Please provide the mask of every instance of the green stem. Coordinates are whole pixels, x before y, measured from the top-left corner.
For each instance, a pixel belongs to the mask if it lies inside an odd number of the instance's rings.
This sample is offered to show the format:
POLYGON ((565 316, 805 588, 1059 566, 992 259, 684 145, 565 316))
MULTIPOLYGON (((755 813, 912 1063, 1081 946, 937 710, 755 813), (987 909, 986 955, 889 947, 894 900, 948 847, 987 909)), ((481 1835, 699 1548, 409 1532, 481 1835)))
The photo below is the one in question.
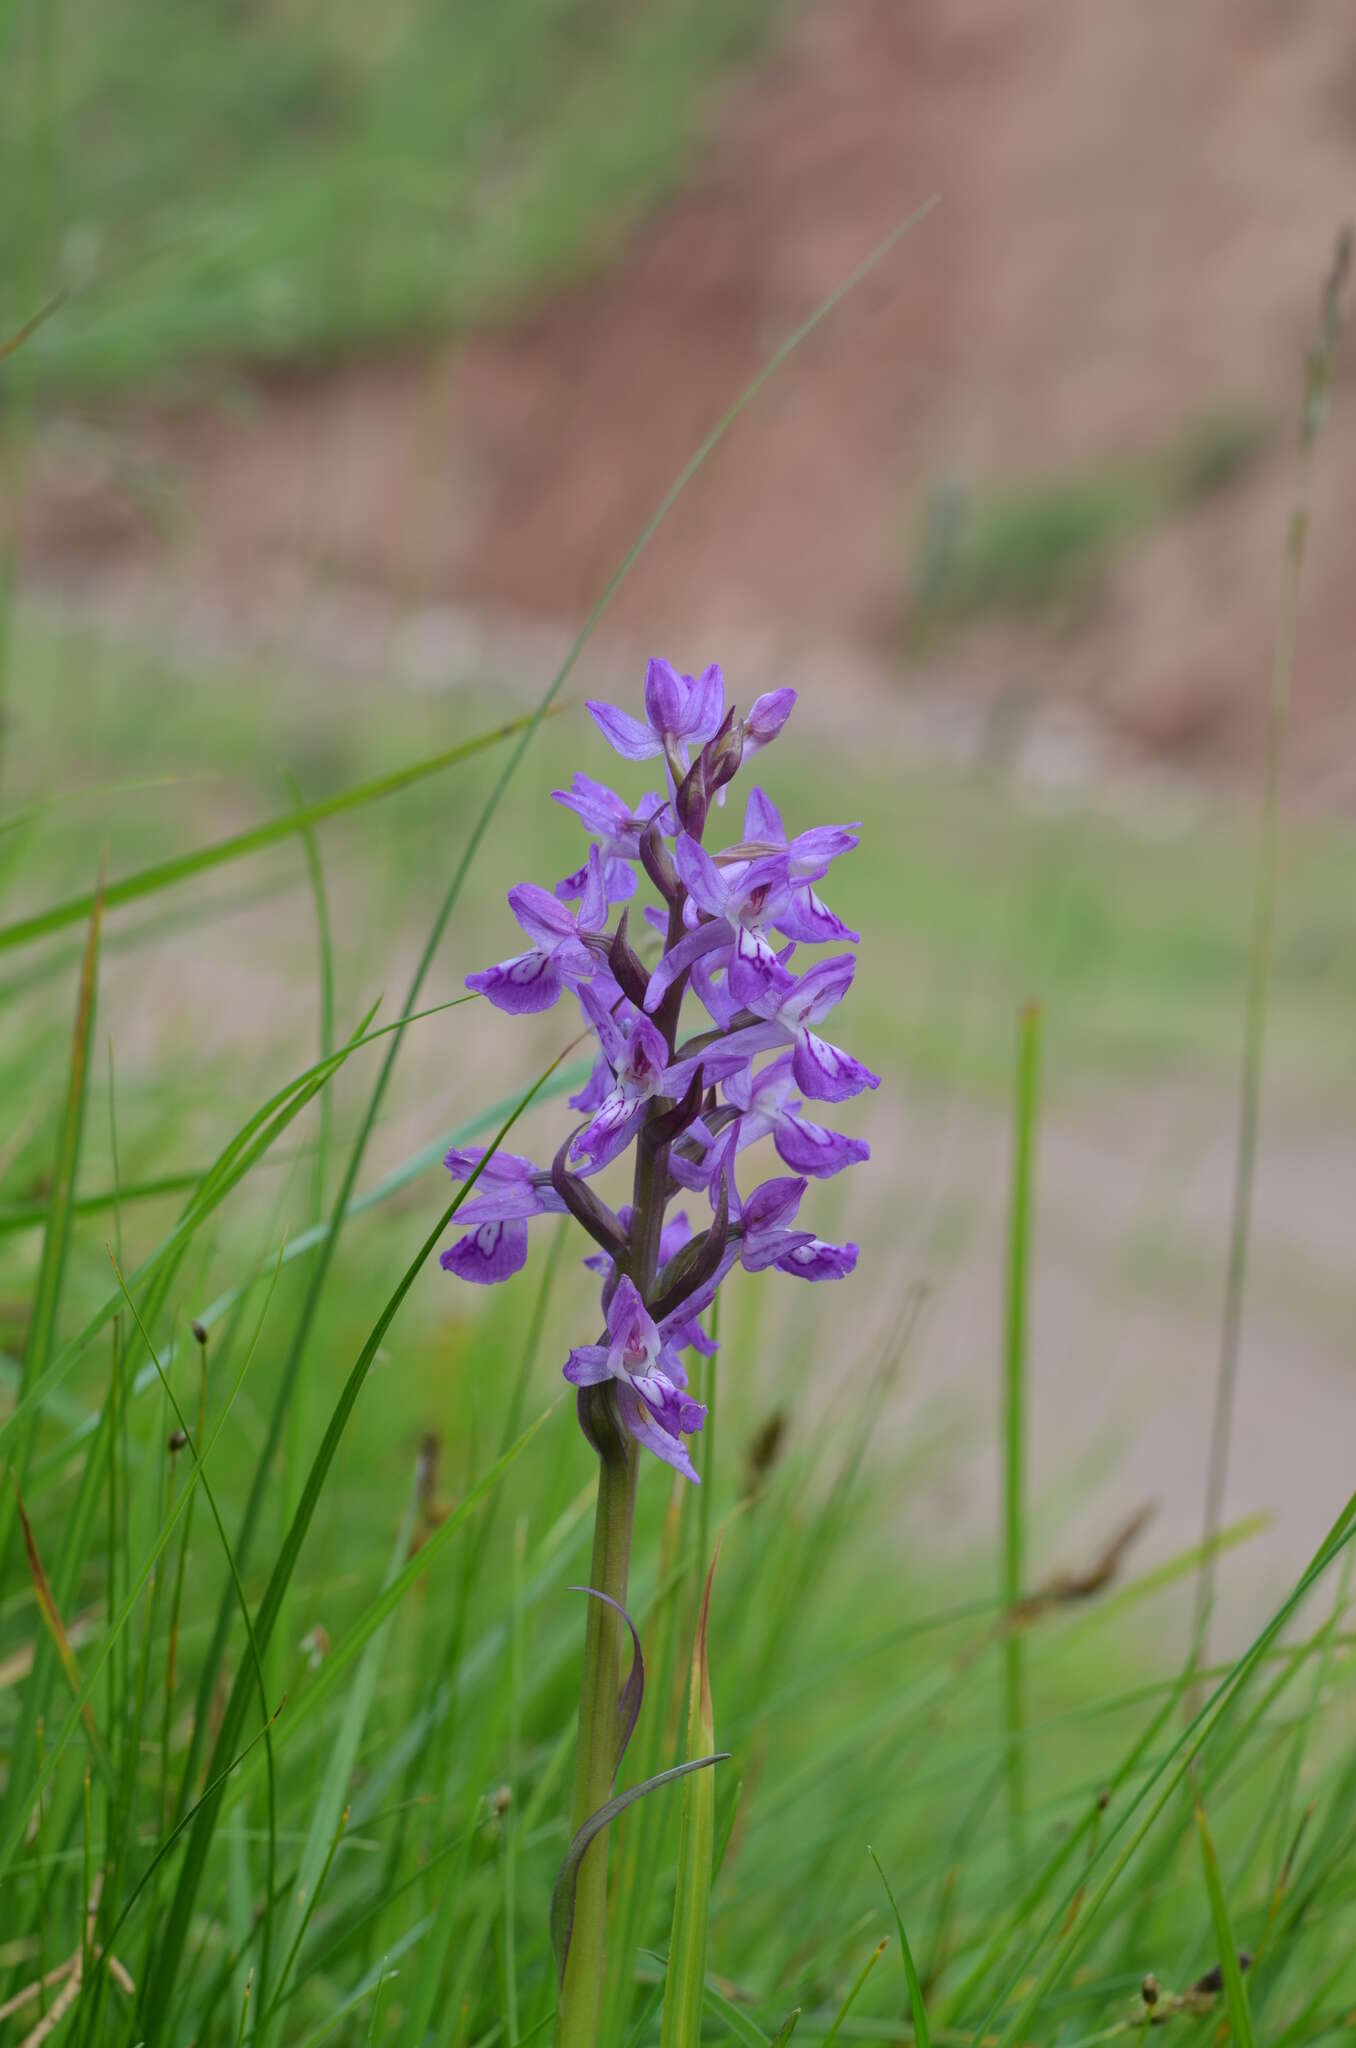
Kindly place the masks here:
MULTIPOLYGON (((619 1615, 602 1601, 589 1600, 586 1626, 572 1823, 574 1833, 611 1797, 617 1766, 617 1709, 621 1686, 622 1623, 619 1615)), ((590 1585, 624 1608, 626 1603, 637 1472, 637 1445, 624 1429, 609 1386, 586 1388, 581 1397, 581 1423, 599 1453, 600 1467, 590 1585)), ((604 1999, 608 1848, 608 1831, 604 1829, 587 1849, 578 1872, 573 1920, 557 2010, 556 2048, 597 2048, 604 1999)), ((656 1133, 669 1105, 662 1099, 653 1101, 637 1141, 632 1210, 626 1268, 643 1301, 652 1299, 666 1204, 669 1147, 656 1133)), ((672 1056, 686 976, 669 989, 654 1018, 672 1056)), ((682 931, 682 897, 670 902, 668 944, 675 944, 682 931)))
MULTIPOLYGON (((603 1601, 588 1600, 572 1825, 575 1831, 611 1796, 617 1758, 617 1706, 621 1683, 621 1620, 603 1601)), ((558 2007, 556 2048, 593 2048, 598 2039, 604 1979, 608 1833, 605 1829, 587 1849, 578 1873, 573 1925, 558 2007)), ((618 1434, 600 1453, 599 1480, 590 1585, 624 1607, 626 1602, 636 1479, 636 1445, 618 1434)))

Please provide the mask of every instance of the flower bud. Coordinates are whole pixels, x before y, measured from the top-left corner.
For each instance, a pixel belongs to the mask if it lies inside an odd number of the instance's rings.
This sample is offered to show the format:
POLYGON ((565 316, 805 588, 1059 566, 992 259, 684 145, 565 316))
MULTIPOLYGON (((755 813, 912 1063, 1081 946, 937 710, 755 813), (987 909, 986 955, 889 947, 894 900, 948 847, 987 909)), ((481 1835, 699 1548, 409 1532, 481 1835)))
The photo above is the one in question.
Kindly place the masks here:
POLYGON ((639 841, 640 858, 651 881, 670 904, 677 898, 681 886, 676 868, 664 840, 660 814, 656 814, 641 834, 639 841))

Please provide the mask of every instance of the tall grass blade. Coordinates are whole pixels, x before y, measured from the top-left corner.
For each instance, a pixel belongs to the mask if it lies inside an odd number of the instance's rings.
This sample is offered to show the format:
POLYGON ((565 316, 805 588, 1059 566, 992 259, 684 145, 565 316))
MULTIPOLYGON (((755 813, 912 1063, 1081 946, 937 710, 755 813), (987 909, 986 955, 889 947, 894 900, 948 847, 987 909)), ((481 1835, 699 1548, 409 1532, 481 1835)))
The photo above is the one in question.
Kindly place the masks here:
POLYGON ((1223 1889, 1217 1857, 1202 1805, 1197 1801, 1194 1808, 1214 1933, 1219 1952, 1219 1965, 1234 2048, 1253 2048, 1253 2033, 1249 2002, 1223 1889))
POLYGON ((746 2048, 769 2048, 769 2037, 741 2008, 709 1983, 705 1987, 706 2009, 722 2023, 728 2035, 746 2048))
MULTIPOLYGON (((322 1060, 330 1056, 334 1047, 334 975, 332 936, 322 860, 315 825, 309 821, 301 833, 315 911, 320 987, 319 1018, 319 1054, 322 1060)), ((308 1438, 309 1380, 304 1359, 299 1363, 296 1384, 288 1411, 280 1508, 283 1527, 293 1514, 300 1489, 304 1448, 308 1438)), ((313 1167, 313 1213, 316 1224, 324 1224, 332 1140, 333 1100, 330 1090, 324 1090, 318 1099, 316 1152, 313 1167)), ((285 1604, 278 1628, 280 1649, 291 1639, 290 1618, 285 1604)), ((303 808, 300 790, 292 784, 293 801, 299 811, 303 808)))
POLYGON ((887 1878, 874 1849, 868 1847, 868 1853, 881 1879, 895 1919, 909 1996, 916 2048, 931 2048, 931 2035, 922 1987, 900 1911, 887 1878))
MULTIPOLYGON (((1204 1532, 1207 1545, 1222 1520, 1229 1457, 1251 1226, 1275 912, 1281 776, 1295 655, 1301 582, 1308 527, 1315 445, 1326 413, 1343 313, 1342 299, 1352 259, 1352 232, 1344 227, 1323 289, 1319 333, 1308 362, 1299 441, 1299 469, 1286 540, 1284 583, 1275 644, 1268 706, 1266 753, 1245 1006, 1243 1060, 1239 1086, 1238 1131, 1229 1248, 1205 1488, 1204 1532)), ((1214 1554, 1207 1549, 1197 1583, 1195 1625, 1201 1662, 1207 1661, 1207 1628, 1215 1581, 1214 1554)))
MULTIPOLYGON (((194 1235, 318 1093, 358 1049, 414 1022, 414 1018, 369 1030, 364 1026, 326 1061, 316 1062, 284 1086, 243 1124, 203 1178, 172 1230, 129 1278, 129 1287, 144 1288, 154 1277, 161 1285, 182 1257, 194 1235)), ((62 1347, 44 1373, 33 1381, 0 1427, 0 1445, 49 1399, 119 1308, 123 1295, 116 1288, 75 1337, 62 1347)), ((440 1013, 464 999, 419 1013, 420 1018, 440 1013)))
POLYGON ((1017 1962, 973 2035, 978 2048, 1015 1989, 1024 1987, 1024 1996, 997 2036, 996 2048, 1010 2048, 1025 2037, 1041 2002, 1066 1971, 1133 1856, 1185 1780, 1206 1743, 1308 1593, 1356 1536, 1356 1494, 1352 1495, 1305 1570, 1241 1658, 1228 1671, 1123 1808, 1095 1854, 1056 1905, 1047 1922, 1017 1962), (1111 1865, 1070 1925, 1069 1915, 1093 1870, 1106 1858, 1111 1865), (1054 1937, 1053 1953, 1033 1981, 1030 1974, 1044 1946, 1054 1937), (1128 1838, 1111 1861, 1111 1853, 1123 1836, 1128 1838))
MULTIPOLYGON (((14 1488, 23 1541, 37 1605, 43 1622, 74 1696, 81 1697, 82 1685, 76 1656, 39 1553, 33 1530, 15 1476, 14 1488)), ((111 1775, 111 1769, 98 1734, 92 1708, 86 1698, 82 1712, 92 1752, 105 1773, 111 1775)))
MULTIPOLYGON (((373 1631, 362 1653, 325 1766, 320 1793, 314 1804, 300 1866, 292 1913, 282 1936, 289 1959, 294 1956, 314 1907, 320 1885, 336 1850, 343 1813, 347 1811, 349 1786, 375 1692, 391 1624, 389 1615, 373 1631)), ((389 1590, 408 1555, 418 1512, 418 1477, 387 1566, 384 1590, 389 1590)), ((259 2024, 258 2037, 261 2046, 268 2036, 268 2014, 259 2024)), ((285 1987, 285 1973, 279 1980, 279 1994, 285 1987)))
POLYGON ((56 293, 13 333, 0 342, 0 364, 17 352, 59 309, 65 301, 66 294, 63 290, 56 293))
MULTIPOLYGON (((284 1595, 289 1584, 330 1467, 377 1352, 402 1303, 457 1212, 475 1186, 486 1163, 566 1054, 562 1052, 520 1099, 479 1162, 425 1240, 384 1307, 351 1370, 314 1459, 298 1506, 269 1580, 253 1629, 261 1656, 267 1649, 284 1595)), ((221 1803, 219 1794, 210 1801, 201 1802, 155 1960, 144 1987, 140 2020, 149 2045, 163 2040, 183 1949, 221 1803)), ((232 1753, 242 1730, 248 1695, 241 1673, 231 1690, 214 1747, 214 1759, 232 1753)))
POLYGON ((865 1984, 888 1944, 888 1939, 882 1939, 864 1965, 849 1991, 824 2040, 824 2048, 830 2048, 830 2044, 839 2038, 841 2030, 865 1984))
MULTIPOLYGON (((14 1428, 23 1413, 25 1424, 11 1456, 11 1467, 20 1483, 26 1478, 37 1418, 25 1411, 25 1403, 43 1378, 53 1352, 59 1306, 70 1241, 76 1176, 81 1149, 95 1009, 103 907, 102 882, 91 900, 88 931, 81 964, 64 1107, 55 1153, 41 1257, 32 1299, 21 1381, 21 1397, 4 1428, 14 1428)), ((12 1505, 8 1497, 0 1502, 0 1585, 4 1582, 12 1525, 12 1505)))
POLYGON ((1012 1173, 1009 1216, 1004 1335, 1003 1409, 1003 1540, 1001 1588, 1008 1624, 1003 1647, 1003 1688, 1008 1820, 1014 1866, 1020 1868, 1025 1856, 1026 1759, 1025 1744, 1025 1641, 1016 1620, 1023 1596, 1025 1579, 1026 1463, 1029 1290, 1033 1212, 1033 1189, 1041 1052, 1041 1014, 1038 1004, 1028 1001, 1021 1010, 1019 1022, 1012 1173))
MULTIPOLYGON (((685 1784, 680 1826, 673 1920, 668 1959, 660 2048, 700 2048, 715 1827, 715 1785, 713 1776, 702 1773, 685 1784)), ((710 1754, 714 1747, 713 1708, 709 1676, 708 1638, 711 1595, 719 1551, 719 1545, 707 1573, 698 1614, 691 1668, 687 1737, 688 1754, 710 1754)))
MULTIPOLYGON (((102 903, 106 911, 154 894, 261 851, 322 822, 394 794, 485 751, 522 731, 537 715, 523 715, 418 762, 350 787, 332 796, 286 812, 207 847, 150 865, 105 886, 102 903)), ((89 917, 99 892, 90 892, 0 927, 0 953, 27 944, 89 917)))
POLYGON ((270 1713, 262 1653, 255 1633, 236 1557, 227 1534, 214 1491, 203 1467, 201 1438, 195 1438, 152 1343, 139 1310, 110 1251, 115 1273, 162 1385, 167 1402, 172 1408, 181 1434, 189 1451, 221 1543, 231 1586, 244 1623, 253 1677, 257 1690, 268 1771, 268 1817, 266 1903, 263 1917, 260 1959, 257 1969, 260 2005, 262 2010, 268 1989, 272 1920, 272 1899, 276 1877, 276 1784, 270 1731, 275 1714, 270 1713))
MULTIPOLYGON (((47 1375, 54 1345, 72 1227, 72 1207, 83 1134, 96 999, 103 902, 96 890, 81 964, 64 1104, 55 1153, 42 1250, 35 1283, 17 1401, 6 1423, 0 1426, 0 1438, 13 1432, 9 1463, 14 1487, 0 1490, 0 1590, 6 1586, 15 1513, 21 1511, 20 1489, 26 1482, 37 1429, 35 1394, 47 1375)), ((91 1453, 68 1518, 50 1609, 59 1622, 62 1606, 75 1596, 106 1447, 101 1440, 91 1453)), ((35 1657, 33 1673, 25 1690, 11 1756, 28 1756, 52 1684, 59 1637, 53 1633, 35 1657)), ((0 1812, 0 1830, 8 1831, 26 1808, 22 1774, 11 1767, 0 1812)), ((86 1728, 102 1770, 109 1768, 94 1730, 92 1711, 86 1728)), ((31 1571, 37 1556, 24 1516, 31 1571)), ((111 1406, 104 1404, 105 1425, 111 1406)))
MULTIPOLYGON (((123 1601, 89 1667, 74 1703, 54 1742, 44 1748, 36 1776, 27 1789, 27 1798, 39 1806, 49 1789, 58 1762, 79 1723, 95 1682, 111 1656, 134 1612, 135 1604, 169 1542, 180 1517, 185 1515, 195 1496, 201 1468, 208 1458, 230 1415, 258 1345, 272 1297, 272 1288, 261 1309, 254 1337, 204 1449, 183 1490, 136 1572, 128 1571, 123 1601)), ((6 1816, 4 1833, 0 1840, 0 1878, 5 1877, 20 1846, 27 1823, 23 1802, 17 1800, 18 1778, 14 1777, 18 1815, 6 1816)))

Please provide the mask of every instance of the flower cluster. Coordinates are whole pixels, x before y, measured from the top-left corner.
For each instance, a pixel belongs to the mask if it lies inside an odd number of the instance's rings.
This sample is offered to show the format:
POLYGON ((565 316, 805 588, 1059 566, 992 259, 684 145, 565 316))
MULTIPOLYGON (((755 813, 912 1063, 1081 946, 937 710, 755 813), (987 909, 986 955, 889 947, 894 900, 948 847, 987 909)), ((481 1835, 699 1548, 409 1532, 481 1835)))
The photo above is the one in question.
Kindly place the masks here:
MULTIPOLYGON (((745 717, 725 708, 724 676, 714 665, 696 679, 657 659, 648 665, 644 722, 601 702, 588 707, 603 736, 627 762, 660 761, 667 787, 631 804, 581 773, 555 799, 576 813, 593 838, 585 864, 550 891, 528 882, 509 890, 508 901, 528 949, 466 979, 468 987, 513 1015, 543 1011, 571 992, 597 1045, 593 1074, 571 1102, 582 1118, 547 1168, 501 1150, 485 1161, 472 1198, 458 1214, 466 1233, 440 1257, 443 1268, 473 1282, 500 1282, 524 1266, 531 1217, 572 1212, 600 1248, 586 1263, 602 1274, 603 1335, 571 1351, 563 1373, 577 1387, 584 1430, 598 1448, 620 1428, 690 1478, 697 1478, 683 1438, 701 1428, 705 1410, 689 1393, 682 1351, 715 1349, 698 1320, 735 1264, 816 1280, 845 1277, 856 1266, 857 1246, 828 1244, 797 1224, 809 1177, 827 1177, 869 1156, 867 1144, 816 1122, 805 1103, 838 1103, 878 1084, 877 1076, 817 1030, 852 985, 855 956, 842 950, 795 972, 797 948, 858 941, 818 894, 832 861, 858 844, 855 826, 814 827, 789 838, 777 808, 761 787, 749 791, 740 840, 714 853, 702 841, 740 766, 778 736, 796 699, 787 688, 759 697, 745 717), (740 1194, 741 1155, 767 1136, 789 1172, 740 1194), (614 1211, 593 1187, 594 1177, 634 1146, 632 1202, 614 1211), (684 1194, 706 1202, 711 1219, 698 1231, 672 1202, 684 1194), (630 914, 643 874, 658 900, 644 906, 633 933, 630 914)), ((446 1163, 455 1180, 466 1180, 485 1156, 480 1148, 449 1152, 446 1163)))

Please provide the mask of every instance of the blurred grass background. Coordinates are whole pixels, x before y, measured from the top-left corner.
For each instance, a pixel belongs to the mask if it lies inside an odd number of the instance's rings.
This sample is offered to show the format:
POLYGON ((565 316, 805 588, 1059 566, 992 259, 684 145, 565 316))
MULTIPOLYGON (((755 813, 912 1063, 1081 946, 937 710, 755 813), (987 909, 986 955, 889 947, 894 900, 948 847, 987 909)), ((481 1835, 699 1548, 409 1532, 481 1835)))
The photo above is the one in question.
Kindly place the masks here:
POLYGON ((593 0, 517 0, 513 7, 398 5, 375 20, 366 8, 215 1, 187 10, 159 0, 103 6, 76 0, 37 31, 38 9, 9 8, 12 57, 0 82, 0 176, 31 204, 10 205, 0 228, 0 262, 11 281, 32 273, 34 240, 47 245, 40 269, 87 296, 81 319, 35 337, 28 367, 65 388, 91 393, 154 379, 177 387, 222 364, 322 362, 513 314, 542 293, 595 269, 680 177, 699 112, 729 66, 755 52, 776 11, 775 0, 678 0, 627 19, 593 0))

